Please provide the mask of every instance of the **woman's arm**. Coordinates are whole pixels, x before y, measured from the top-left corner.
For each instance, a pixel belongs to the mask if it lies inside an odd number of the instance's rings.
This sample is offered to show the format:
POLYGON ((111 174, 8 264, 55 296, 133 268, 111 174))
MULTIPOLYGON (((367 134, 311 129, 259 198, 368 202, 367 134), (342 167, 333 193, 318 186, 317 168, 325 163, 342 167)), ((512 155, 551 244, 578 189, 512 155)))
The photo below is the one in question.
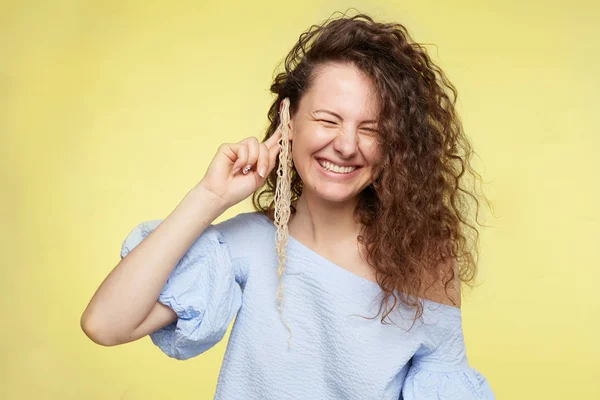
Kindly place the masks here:
POLYGON ((123 258, 99 287, 81 317, 80 324, 85 334, 96 343, 109 346, 129 342, 144 336, 175 321, 177 317, 173 310, 157 301, 171 274, 192 245, 215 219, 230 207, 242 201, 264 184, 275 165, 280 148, 277 144, 282 135, 280 128, 261 144, 254 136, 235 143, 223 143, 218 149, 204 177, 184 198, 171 214, 123 258))
POLYGON ((184 198, 169 216, 161 222, 159 226, 124 258, 118 264, 102 283, 86 308, 80 320, 81 327, 88 337, 98 344, 111 346, 133 341, 175 321, 177 317, 173 310, 157 302, 157 298, 171 273, 177 264, 194 242, 216 218, 220 216, 228 207, 223 199, 197 184, 184 198))

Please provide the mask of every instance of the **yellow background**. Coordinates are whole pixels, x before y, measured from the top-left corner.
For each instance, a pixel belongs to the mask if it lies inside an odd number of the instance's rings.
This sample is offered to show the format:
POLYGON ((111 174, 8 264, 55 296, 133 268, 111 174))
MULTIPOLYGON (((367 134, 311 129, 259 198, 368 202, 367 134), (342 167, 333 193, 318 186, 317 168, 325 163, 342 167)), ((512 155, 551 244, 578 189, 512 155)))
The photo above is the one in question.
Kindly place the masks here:
MULTIPOLYGON (((338 10, 343 11, 352 6, 375 17, 404 23, 418 42, 433 43, 427 47, 459 90, 459 105, 465 128, 481 160, 477 163, 496 213, 484 219, 493 228, 482 228, 479 288, 465 292, 463 303, 464 326, 470 364, 486 376, 499 399, 600 399, 600 302, 599 135, 599 4, 593 1, 354 1, 140 1, 67 1, 4 1, 0 10, 0 125, 2 284, 0 347, 0 399, 212 399, 227 338, 202 356, 183 363, 167 358, 146 338, 119 347, 98 347, 79 328, 79 317, 99 284, 118 262, 121 242, 139 221, 165 217, 201 177, 219 144, 264 133, 272 72, 303 31, 338 10)), ((251 209, 248 201, 229 210, 223 218, 251 209)))

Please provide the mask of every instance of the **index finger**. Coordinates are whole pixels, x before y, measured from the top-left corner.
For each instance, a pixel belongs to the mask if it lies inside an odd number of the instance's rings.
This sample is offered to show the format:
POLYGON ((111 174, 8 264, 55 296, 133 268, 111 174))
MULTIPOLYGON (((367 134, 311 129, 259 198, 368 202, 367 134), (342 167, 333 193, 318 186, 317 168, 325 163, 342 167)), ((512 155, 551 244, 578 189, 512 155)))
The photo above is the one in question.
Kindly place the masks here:
POLYGON ((276 130, 264 143, 268 149, 272 148, 277 143, 281 136, 281 124, 276 130))

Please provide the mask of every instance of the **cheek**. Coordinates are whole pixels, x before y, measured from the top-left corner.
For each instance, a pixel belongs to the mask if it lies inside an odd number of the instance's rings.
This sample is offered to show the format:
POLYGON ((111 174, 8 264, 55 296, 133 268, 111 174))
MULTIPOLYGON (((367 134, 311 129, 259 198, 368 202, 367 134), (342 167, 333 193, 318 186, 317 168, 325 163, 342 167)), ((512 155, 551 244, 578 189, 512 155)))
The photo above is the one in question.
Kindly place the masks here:
POLYGON ((382 150, 379 144, 376 141, 372 140, 365 144, 362 148, 362 152, 368 163, 372 166, 379 164, 381 160, 382 156, 382 150))
POLYGON ((309 156, 314 153, 317 152, 325 147, 335 139, 337 133, 334 129, 328 128, 330 129, 314 124, 308 124, 303 126, 295 133, 293 141, 294 150, 294 154, 298 156, 309 156))

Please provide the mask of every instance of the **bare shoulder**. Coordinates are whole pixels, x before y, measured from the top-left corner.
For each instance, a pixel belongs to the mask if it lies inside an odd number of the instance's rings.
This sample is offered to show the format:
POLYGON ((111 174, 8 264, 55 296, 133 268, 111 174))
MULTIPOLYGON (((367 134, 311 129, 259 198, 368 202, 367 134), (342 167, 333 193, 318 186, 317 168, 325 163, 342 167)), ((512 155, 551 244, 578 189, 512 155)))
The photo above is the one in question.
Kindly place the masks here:
POLYGON ((448 259, 450 260, 440 264, 437 277, 430 277, 426 282, 422 297, 428 300, 458 308, 461 309, 461 303, 460 280, 458 274, 458 264, 456 259, 448 259), (446 283, 452 275, 452 271, 455 273, 451 281, 446 285, 446 283))

